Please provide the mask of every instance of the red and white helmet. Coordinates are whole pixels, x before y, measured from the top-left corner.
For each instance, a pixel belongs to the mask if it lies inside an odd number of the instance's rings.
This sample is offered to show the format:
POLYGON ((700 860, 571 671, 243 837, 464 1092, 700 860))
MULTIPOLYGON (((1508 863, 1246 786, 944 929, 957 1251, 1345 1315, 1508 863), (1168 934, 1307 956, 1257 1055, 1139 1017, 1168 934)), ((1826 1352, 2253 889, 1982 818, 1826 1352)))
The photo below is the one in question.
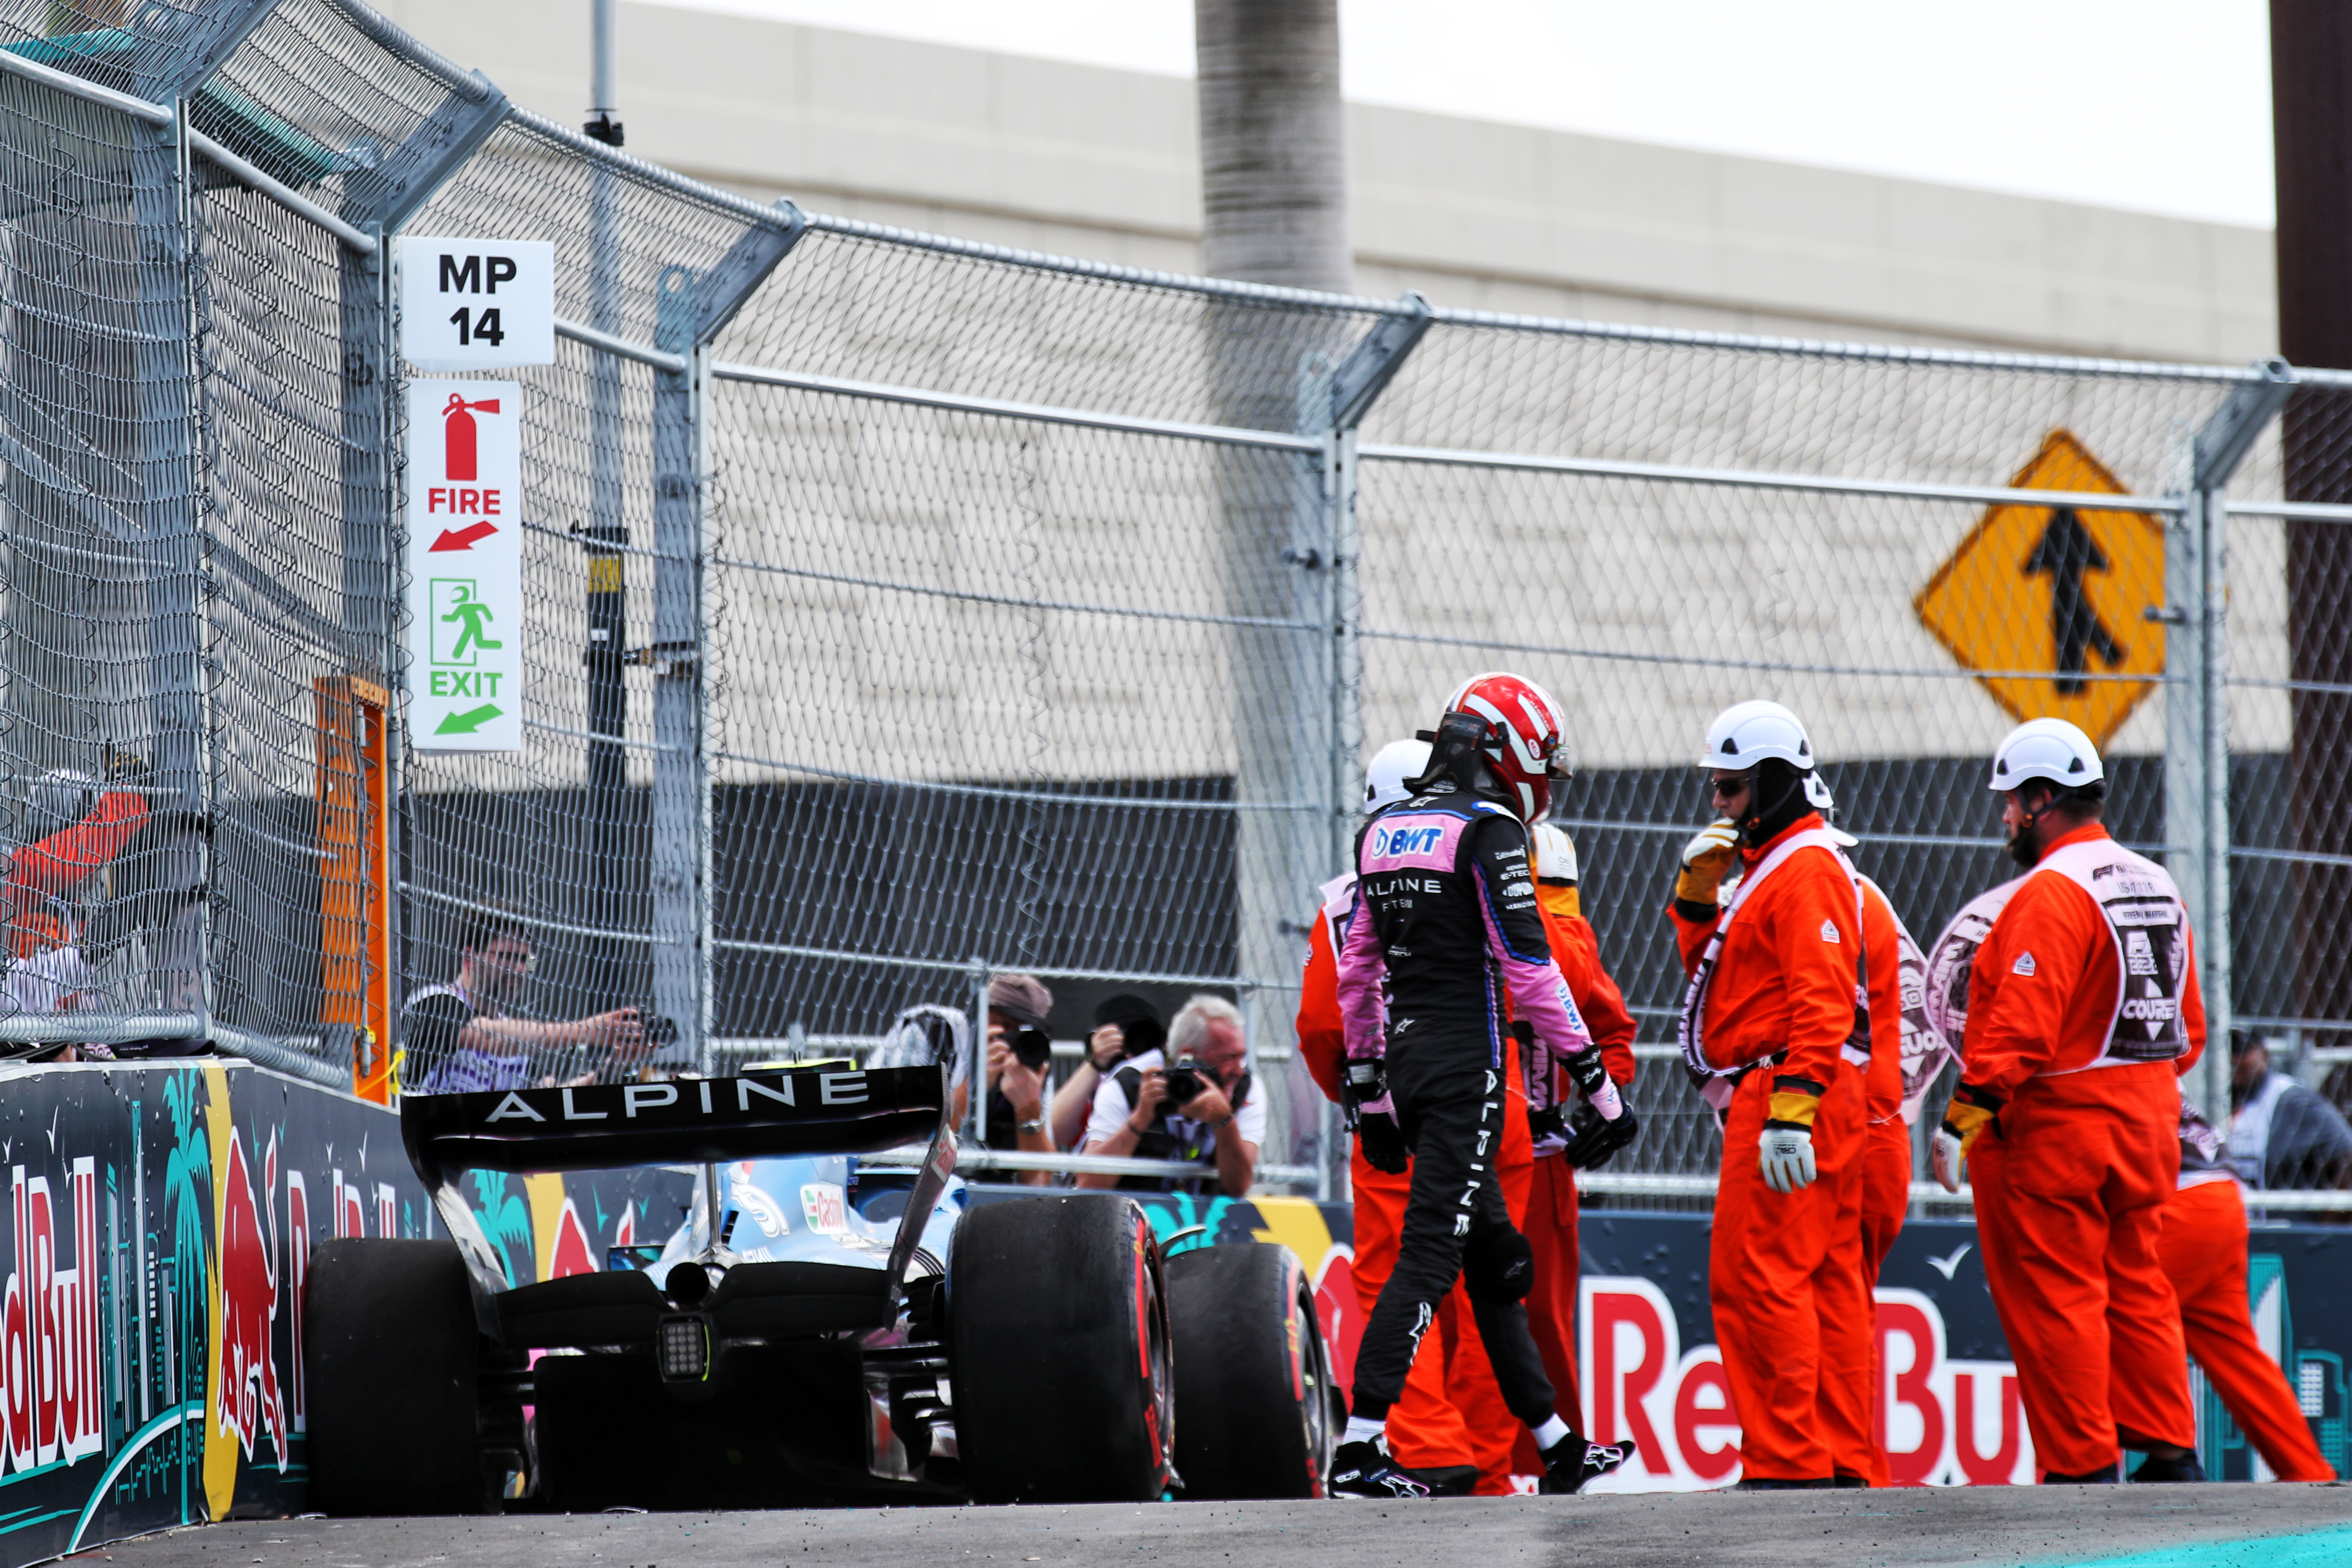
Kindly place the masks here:
POLYGON ((1482 752, 1513 798, 1522 821, 1532 824, 1549 810, 1551 783, 1571 777, 1564 737, 1565 712, 1549 692, 1524 678, 1506 672, 1489 672, 1469 679, 1448 698, 1446 712, 1467 711, 1485 721, 1487 727, 1482 752))

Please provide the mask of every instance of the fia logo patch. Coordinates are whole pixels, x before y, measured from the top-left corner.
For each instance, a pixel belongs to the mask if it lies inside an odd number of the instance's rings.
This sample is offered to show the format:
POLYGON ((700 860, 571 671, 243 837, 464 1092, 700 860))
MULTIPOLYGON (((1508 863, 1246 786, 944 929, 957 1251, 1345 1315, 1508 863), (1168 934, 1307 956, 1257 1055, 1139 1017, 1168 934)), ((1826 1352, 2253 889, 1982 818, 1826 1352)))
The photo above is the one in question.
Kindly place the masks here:
POLYGON ((2029 951, 2020 954, 2012 965, 2012 974, 2032 978, 2036 973, 2035 958, 2029 951))

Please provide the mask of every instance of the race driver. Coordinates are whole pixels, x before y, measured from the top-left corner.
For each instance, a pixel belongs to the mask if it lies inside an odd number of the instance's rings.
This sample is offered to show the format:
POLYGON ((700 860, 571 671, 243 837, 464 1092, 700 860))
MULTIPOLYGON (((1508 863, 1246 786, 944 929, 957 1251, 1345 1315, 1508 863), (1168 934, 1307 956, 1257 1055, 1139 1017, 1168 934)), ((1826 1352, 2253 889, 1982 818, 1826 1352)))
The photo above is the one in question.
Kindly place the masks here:
MULTIPOLYGON (((1399 1495, 1464 1495, 1478 1484, 1479 1468, 1462 1411, 1447 1397, 1444 1345, 1435 1338, 1425 1339, 1387 1421, 1386 1433, 1391 1457, 1404 1473, 1399 1495)), ((1337 956, 1356 905, 1356 876, 1349 870, 1323 886, 1319 916, 1312 923, 1296 1030, 1302 1058, 1328 1099, 1339 1102, 1346 1042, 1339 1006, 1337 956)), ((1351 1139, 1350 1182, 1353 1208, 1351 1280, 1361 1312, 1369 1317, 1396 1259, 1411 1172, 1386 1172, 1370 1164, 1351 1139)), ((1427 770, 1429 742, 1407 739, 1391 742, 1376 753, 1366 772, 1363 811, 1371 816, 1407 798, 1405 781, 1427 770)))
POLYGON ((1359 1344, 1348 1438, 1333 1458, 1334 1489, 1363 1495, 1394 1495, 1383 1427, 1419 1346, 1458 1277, 1464 1280, 1486 1352, 1508 1408, 1537 1437, 1547 1492, 1573 1492, 1629 1458, 1631 1446, 1592 1446, 1559 1413, 1521 1303, 1534 1282, 1528 1244, 1509 1219, 1496 1171, 1505 1110, 1505 1001, 1542 1048, 1569 1062, 1572 1079, 1605 1121, 1633 1125, 1549 951, 1529 859, 1527 827, 1547 810, 1553 781, 1565 776, 1561 709, 1545 691, 1514 674, 1486 674, 1456 689, 1433 736, 1430 767, 1410 783, 1412 797, 1374 817, 1357 838, 1358 903, 1339 957, 1339 989, 1348 1058, 1342 1095, 1369 1162, 1412 1173, 1397 1259, 1359 1344))
MULTIPOLYGON (((1603 1166, 1616 1149, 1616 1124, 1603 1122, 1590 1104, 1570 1094, 1572 1084, 1557 1060, 1539 1051, 1526 1051, 1526 1118, 1534 1135, 1524 1165, 1513 1165, 1507 1136, 1502 1174, 1511 1215, 1527 1237, 1533 1260, 1534 1284, 1527 1299, 1529 1328, 1562 1408, 1580 1409, 1575 1323, 1579 1268, 1577 1169, 1603 1166)), ((1531 828, 1538 887, 1550 947, 1620 1094, 1633 1083, 1638 1067, 1632 1049, 1637 1028, 1620 990, 1601 962, 1595 931, 1582 914, 1578 859, 1573 841, 1559 826, 1547 820, 1531 828)), ((1448 1397, 1465 1417, 1482 1495, 1507 1495, 1515 1472, 1540 1467, 1531 1436, 1509 1416, 1459 1290, 1441 1316, 1448 1397)))
POLYGON ((1727 708, 1709 725, 1702 755, 1718 819, 1686 846, 1670 909, 1689 979, 1679 1026, 1685 1067, 1725 1121, 1723 1161, 1711 1237, 1709 1297, 1741 1437, 1744 1489, 1826 1488, 1845 1482, 1867 1485, 1868 1367, 1874 1313, 1863 1280, 1860 1215, 1866 1131, 1865 1069, 1872 1055, 1856 881, 1822 814, 1832 801, 1804 726, 1787 707, 1756 700, 1727 708), (1744 875, 1727 902, 1720 886, 1736 862, 1744 875))
POLYGON ((2050 1483, 2113 1483, 2126 1447, 2147 1454, 2132 1480, 2200 1480, 2179 1301, 2159 1263, 2158 1240, 2179 1169, 2178 1078, 2202 1054, 2205 1028, 2188 912, 2165 869, 2114 842, 2101 824, 2106 790, 2102 761, 2088 736, 2072 723, 2045 717, 2017 726, 1996 750, 1990 771, 2012 858, 2030 868, 1994 916, 1970 962, 1961 1074, 1934 1144, 1936 1177, 1957 1192, 1964 1163, 1971 1179, 1987 1279, 2015 1364, 2036 1458, 2050 1483))

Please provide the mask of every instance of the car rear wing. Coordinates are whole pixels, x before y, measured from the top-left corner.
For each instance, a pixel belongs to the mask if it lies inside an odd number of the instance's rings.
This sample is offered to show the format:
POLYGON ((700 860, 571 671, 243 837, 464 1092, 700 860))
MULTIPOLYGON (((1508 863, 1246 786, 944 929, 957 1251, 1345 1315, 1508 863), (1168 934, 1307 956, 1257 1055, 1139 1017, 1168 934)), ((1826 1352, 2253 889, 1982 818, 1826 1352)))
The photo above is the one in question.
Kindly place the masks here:
POLYGON ((918 1239, 956 1163, 956 1142, 949 1122, 948 1069, 941 1064, 860 1068, 832 1065, 749 1072, 734 1077, 403 1096, 400 1113, 405 1151, 478 1282, 477 1310, 487 1333, 498 1332, 488 1296, 506 1288, 505 1267, 458 1188, 457 1177, 468 1170, 532 1173, 869 1152, 928 1142, 882 1280, 889 1300, 896 1303, 918 1239))
POLYGON ((929 1142, 943 1121, 947 1100, 946 1073, 937 1066, 859 1068, 832 1066, 749 1072, 737 1077, 404 1096, 401 1107, 402 1131, 412 1163, 429 1184, 428 1168, 442 1171, 553 1172, 643 1165, 865 1152, 929 1142))

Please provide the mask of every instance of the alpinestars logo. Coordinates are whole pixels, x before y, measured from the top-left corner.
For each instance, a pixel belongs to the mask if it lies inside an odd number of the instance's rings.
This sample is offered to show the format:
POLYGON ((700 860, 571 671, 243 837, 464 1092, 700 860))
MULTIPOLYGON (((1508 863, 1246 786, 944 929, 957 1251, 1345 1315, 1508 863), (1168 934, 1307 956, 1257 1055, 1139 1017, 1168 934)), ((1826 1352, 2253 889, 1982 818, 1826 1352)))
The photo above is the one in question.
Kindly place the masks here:
POLYGON ((1833 921, 1825 918, 1820 929, 1820 938, 1822 942, 1834 945, 1842 945, 1841 939, 1833 921))
POLYGON ((2021 954, 2012 964, 2012 974, 2032 978, 2036 973, 2035 958, 2029 951, 2021 954))
POLYGON ((1424 1300, 1415 1303, 1415 1319, 1409 1331, 1411 1341, 1416 1354, 1422 1340, 1433 1322, 1433 1311, 1432 1304, 1424 1300))

